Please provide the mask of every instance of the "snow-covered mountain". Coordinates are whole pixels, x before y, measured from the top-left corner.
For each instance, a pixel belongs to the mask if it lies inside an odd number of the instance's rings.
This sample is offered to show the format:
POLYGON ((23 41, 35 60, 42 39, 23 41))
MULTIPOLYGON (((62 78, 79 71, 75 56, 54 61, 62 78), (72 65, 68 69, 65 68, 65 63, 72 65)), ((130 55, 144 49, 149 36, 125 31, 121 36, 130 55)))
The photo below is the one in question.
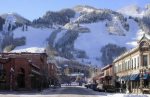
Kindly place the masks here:
POLYGON ((16 13, 4 13, 6 14, 1 14, 0 17, 3 17, 1 18, 5 19, 11 16, 15 18, 15 22, 18 24, 30 24, 30 21, 22 16, 16 13))
MULTIPOLYGON (((150 18, 147 18, 149 9, 148 7, 144 9, 140 9, 136 6, 132 6, 123 8, 118 11, 113 11, 109 9, 98 9, 93 7, 80 5, 75 7, 71 9, 64 9, 60 11, 56 12, 48 11, 46 14, 39 18, 34 20, 31 24, 31 26, 21 26, 11 31, 7 31, 14 34, 12 36, 13 43, 8 43, 5 47, 10 46, 8 45, 13 44, 12 52, 44 52, 46 49, 50 51, 54 51, 53 55, 62 59, 74 61, 78 61, 80 63, 85 64, 89 64, 102 66, 111 63, 113 59, 126 50, 134 47, 137 45, 136 41, 142 36, 145 31, 149 31, 148 28, 149 22, 146 20, 150 21, 150 18), (131 12, 125 11, 132 8, 131 12), (146 16, 146 19, 142 18, 146 16)), ((23 19, 17 21, 25 21, 23 19)), ((7 28, 9 27, 4 26, 7 28)))
POLYGON ((138 6, 136 5, 131 5, 124 7, 118 10, 118 12, 119 12, 126 15, 131 16, 139 17, 143 16, 144 10, 138 6))

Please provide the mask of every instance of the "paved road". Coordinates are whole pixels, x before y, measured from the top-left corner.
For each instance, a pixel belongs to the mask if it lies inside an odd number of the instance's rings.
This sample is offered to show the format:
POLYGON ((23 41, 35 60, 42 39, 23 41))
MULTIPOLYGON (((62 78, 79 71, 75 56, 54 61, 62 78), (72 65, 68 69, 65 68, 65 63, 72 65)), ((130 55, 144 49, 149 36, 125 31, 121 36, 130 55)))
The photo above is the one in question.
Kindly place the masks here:
POLYGON ((100 94, 99 92, 95 92, 90 89, 82 88, 84 87, 72 86, 68 86, 66 87, 58 88, 54 89, 50 88, 41 92, 37 93, 23 93, 19 94, 21 93, 16 94, 18 93, 12 94, 11 93, 9 94, 4 93, 6 94, 0 94, 0 97, 99 97, 103 96, 101 97, 105 96, 106 97, 106 95, 104 94, 100 94))
POLYGON ((65 87, 64 89, 60 91, 56 97, 98 97, 98 95, 96 95, 96 93, 91 90, 83 88, 84 87, 65 87))

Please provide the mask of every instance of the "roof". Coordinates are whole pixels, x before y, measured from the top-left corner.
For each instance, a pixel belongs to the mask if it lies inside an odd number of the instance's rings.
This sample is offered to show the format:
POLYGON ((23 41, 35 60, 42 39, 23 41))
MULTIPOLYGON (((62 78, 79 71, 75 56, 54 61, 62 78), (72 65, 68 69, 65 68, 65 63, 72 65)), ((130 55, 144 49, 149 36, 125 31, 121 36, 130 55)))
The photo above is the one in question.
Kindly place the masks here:
MULTIPOLYGON (((138 50, 139 48, 139 46, 136 47, 128 51, 114 59, 113 63, 114 62, 115 62, 128 55, 138 50)), ((150 40, 150 35, 146 34, 142 35, 144 36, 137 42, 139 43, 144 39, 150 40)))
POLYGON ((134 52, 139 49, 139 45, 138 47, 136 47, 124 53, 116 58, 115 58, 113 62, 115 62, 128 55, 134 52))
POLYGON ((142 38, 138 41, 141 42, 141 40, 146 39, 150 40, 150 35, 147 34, 143 34, 142 38))
POLYGON ((103 70, 108 69, 108 68, 113 66, 109 64, 107 65, 100 70, 103 70))
POLYGON ((70 73, 72 74, 68 74, 68 76, 84 76, 84 73, 70 73))

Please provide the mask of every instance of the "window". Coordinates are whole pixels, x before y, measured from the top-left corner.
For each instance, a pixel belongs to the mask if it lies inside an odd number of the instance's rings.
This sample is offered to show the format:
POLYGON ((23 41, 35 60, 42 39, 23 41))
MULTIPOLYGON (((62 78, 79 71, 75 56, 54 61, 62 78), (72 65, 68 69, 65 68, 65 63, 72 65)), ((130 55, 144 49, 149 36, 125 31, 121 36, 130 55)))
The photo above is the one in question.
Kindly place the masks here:
POLYGON ((124 65, 124 70, 126 70, 126 61, 124 65))
POLYGON ((136 58, 134 58, 134 69, 136 69, 136 58))
POLYGON ((116 73, 116 64, 114 67, 114 73, 116 73))
POLYGON ((0 64, 0 70, 3 70, 3 64, 0 64))
POLYGON ((4 69, 3 71, 4 67, 3 69, 3 64, 0 64, 0 75, 1 77, 4 73, 4 69))
POLYGON ((125 65, 125 70, 127 70, 127 61, 125 65))
POLYGON ((116 74, 118 71, 118 69, 116 65, 115 68, 116 74))
POLYGON ((119 66, 119 73, 121 70, 121 63, 119 66))
POLYGON ((143 66, 147 66, 148 64, 148 60, 147 55, 143 55, 143 66))
POLYGON ((128 71, 130 68, 130 61, 128 61, 128 71))
POLYGON ((139 69, 139 56, 137 59, 137 66, 139 69))
POLYGON ((131 68, 133 71, 133 60, 132 58, 131 68))

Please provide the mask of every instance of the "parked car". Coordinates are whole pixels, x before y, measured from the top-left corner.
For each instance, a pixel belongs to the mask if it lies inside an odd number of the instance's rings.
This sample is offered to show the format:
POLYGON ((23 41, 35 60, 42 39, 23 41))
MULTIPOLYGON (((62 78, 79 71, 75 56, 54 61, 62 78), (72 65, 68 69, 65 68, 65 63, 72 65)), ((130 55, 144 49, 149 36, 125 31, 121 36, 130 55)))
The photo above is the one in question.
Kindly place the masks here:
POLYGON ((105 91, 103 87, 103 84, 98 84, 97 86, 97 90, 100 92, 104 92, 105 91))
POLYGON ((87 84, 83 85, 87 88, 89 88, 89 84, 87 84))
POLYGON ((107 92, 116 92, 115 86, 111 85, 103 85, 104 90, 107 92))
POLYGON ((98 91, 97 86, 99 84, 92 84, 92 88, 94 91, 98 91))

